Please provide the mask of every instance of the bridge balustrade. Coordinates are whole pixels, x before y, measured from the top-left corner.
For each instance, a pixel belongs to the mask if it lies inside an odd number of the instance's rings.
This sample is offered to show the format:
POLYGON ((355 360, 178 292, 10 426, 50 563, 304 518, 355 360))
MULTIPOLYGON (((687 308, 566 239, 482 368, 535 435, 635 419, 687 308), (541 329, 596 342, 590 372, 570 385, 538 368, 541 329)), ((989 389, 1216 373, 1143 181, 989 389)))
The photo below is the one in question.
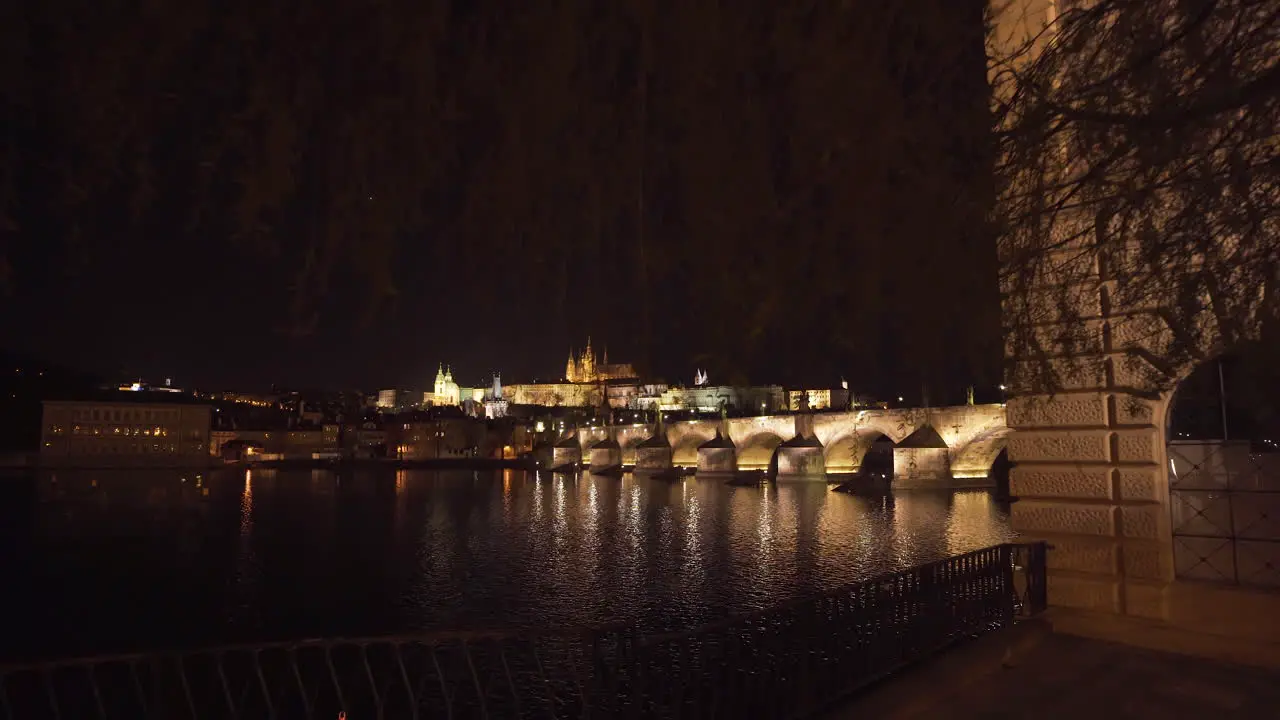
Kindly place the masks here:
POLYGON ((1006 626, 1046 608, 1045 544, 1001 544, 679 632, 645 635, 632 626, 617 625, 581 631, 457 632, 399 637, 317 640, 237 646, 191 652, 139 654, 0 668, 0 707, 8 718, 193 718, 348 718, 584 718, 589 717, 698 718, 804 717, 893 672, 959 642, 1006 626))

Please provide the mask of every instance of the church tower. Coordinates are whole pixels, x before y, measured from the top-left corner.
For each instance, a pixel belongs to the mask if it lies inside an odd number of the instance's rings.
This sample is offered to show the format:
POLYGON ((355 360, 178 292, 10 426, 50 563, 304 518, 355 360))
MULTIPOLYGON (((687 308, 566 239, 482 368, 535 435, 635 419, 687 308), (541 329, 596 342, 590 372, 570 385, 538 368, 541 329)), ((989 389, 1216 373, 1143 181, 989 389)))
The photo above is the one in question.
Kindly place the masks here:
POLYGON ((445 384, 446 380, 442 364, 439 364, 434 383, 434 389, 433 391, 436 396, 441 396, 445 394, 445 384))
POLYGON ((580 370, 581 382, 591 382, 595 380, 596 372, 595 359, 590 337, 588 337, 587 345, 582 357, 580 370))
POLYGON ((566 367, 565 376, 566 382, 578 382, 578 373, 579 371, 574 356, 573 351, 571 348, 566 367))

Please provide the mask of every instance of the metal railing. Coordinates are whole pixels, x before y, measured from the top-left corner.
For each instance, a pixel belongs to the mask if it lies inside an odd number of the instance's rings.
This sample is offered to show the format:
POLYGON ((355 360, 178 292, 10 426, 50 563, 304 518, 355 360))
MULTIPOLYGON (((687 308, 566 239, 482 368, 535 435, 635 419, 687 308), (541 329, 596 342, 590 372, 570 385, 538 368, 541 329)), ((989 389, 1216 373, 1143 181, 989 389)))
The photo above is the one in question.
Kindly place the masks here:
POLYGON ((164 718, 304 718, 360 720, 406 718, 801 717, 957 641, 1007 626, 1046 607, 1045 544, 994 546, 681 632, 646 636, 625 625, 583 631, 466 633, 292 642, 230 647, 186 653, 140 654, 0 668, 0 709, 7 718, 164 718))

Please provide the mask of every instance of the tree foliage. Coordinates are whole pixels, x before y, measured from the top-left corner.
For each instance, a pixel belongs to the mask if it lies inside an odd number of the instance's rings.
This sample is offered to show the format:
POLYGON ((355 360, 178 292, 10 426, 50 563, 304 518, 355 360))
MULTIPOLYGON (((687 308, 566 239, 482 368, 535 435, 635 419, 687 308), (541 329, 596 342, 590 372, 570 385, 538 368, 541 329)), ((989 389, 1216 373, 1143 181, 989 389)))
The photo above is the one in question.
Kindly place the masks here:
POLYGON ((1198 361, 1273 334, 1280 297, 1280 139, 1280 3, 1273 0, 1097 0, 1069 5, 1044 35, 1013 46, 988 44, 996 105, 998 202, 995 217, 1001 245, 1006 332, 1012 351, 1011 380, 1020 390, 1050 391, 1071 383, 1101 351, 1117 352, 1116 381, 1140 393, 1167 390, 1198 361), (1111 317, 1105 336, 1096 318, 1111 317))
POLYGON ((840 367, 872 373, 888 342, 924 382, 953 365, 980 371, 997 353, 994 259, 985 218, 991 195, 981 48, 981 1, 908 3, 891 0, 724 3, 641 0, 601 4, 566 0, 492 5, 433 0, 298 4, 280 0, 168 3, 151 0, 53 0, 7 9, 1 104, 16 121, 0 145, 5 243, 56 242, 67 257, 86 265, 140 236, 169 235, 177 245, 222 244, 275 260, 290 289, 280 308, 294 330, 308 331, 340 277, 356 277, 377 313, 420 276, 399 261, 410 248, 429 247, 432 266, 465 269, 517 308, 534 295, 577 335, 609 326, 628 328, 633 357, 679 346, 728 382, 765 370, 814 379, 840 367))

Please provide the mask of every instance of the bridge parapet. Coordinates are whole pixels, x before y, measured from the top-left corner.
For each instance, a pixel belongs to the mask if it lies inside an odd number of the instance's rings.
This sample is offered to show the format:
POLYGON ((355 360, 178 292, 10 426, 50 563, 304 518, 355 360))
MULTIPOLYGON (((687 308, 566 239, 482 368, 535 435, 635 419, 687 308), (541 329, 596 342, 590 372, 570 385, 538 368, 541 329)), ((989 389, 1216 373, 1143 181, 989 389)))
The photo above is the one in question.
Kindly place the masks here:
MULTIPOLYGON (((956 479, 980 481, 986 478, 1009 433, 1003 404, 953 406, 927 409, 915 408, 781 415, 674 422, 664 428, 673 464, 688 467, 699 465, 699 446, 714 438, 718 429, 734 446, 734 463, 736 469, 760 469, 772 467, 776 458, 780 474, 813 474, 819 454, 824 472, 847 473, 857 472, 873 443, 882 436, 898 445, 925 426, 931 427, 944 445, 940 448, 915 448, 913 452, 902 454, 901 474, 895 469, 895 482, 902 479, 904 488, 930 473, 930 485, 951 486, 956 479), (817 446, 785 449, 798 438, 812 438, 817 446), (783 456, 792 456, 784 463, 783 456)), ((625 464, 639 464, 636 448, 653 434, 650 425, 639 424, 579 430, 585 448, 607 435, 620 443, 625 464)))

